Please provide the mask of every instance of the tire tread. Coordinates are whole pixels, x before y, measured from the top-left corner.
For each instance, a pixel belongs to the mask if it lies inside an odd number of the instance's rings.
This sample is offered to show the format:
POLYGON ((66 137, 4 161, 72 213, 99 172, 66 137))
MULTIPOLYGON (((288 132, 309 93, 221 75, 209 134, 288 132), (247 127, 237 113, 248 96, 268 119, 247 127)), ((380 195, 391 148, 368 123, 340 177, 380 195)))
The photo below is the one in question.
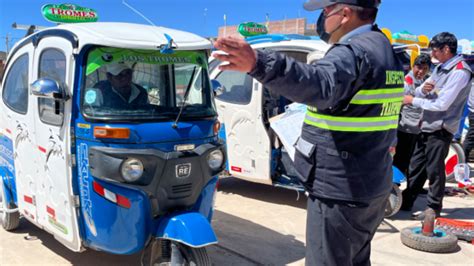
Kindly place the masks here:
POLYGON ((429 237, 419 234, 414 234, 413 230, 420 227, 409 227, 405 228, 401 231, 401 240, 403 244, 409 247, 417 250, 429 252, 434 253, 449 253, 454 252, 457 248, 457 238, 451 234, 441 237, 429 237))

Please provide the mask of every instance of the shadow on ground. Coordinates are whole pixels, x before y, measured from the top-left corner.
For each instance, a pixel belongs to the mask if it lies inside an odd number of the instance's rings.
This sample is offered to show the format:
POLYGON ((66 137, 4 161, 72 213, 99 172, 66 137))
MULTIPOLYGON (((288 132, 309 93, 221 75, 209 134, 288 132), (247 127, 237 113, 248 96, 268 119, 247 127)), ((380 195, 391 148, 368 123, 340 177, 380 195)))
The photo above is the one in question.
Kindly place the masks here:
MULTIPOLYGON (((240 264, 251 265, 269 264, 276 265, 284 265, 304 258, 305 252, 304 244, 291 235, 285 235, 257 224, 223 212, 215 211, 213 222, 213 227, 219 239, 219 244, 208 249, 211 260, 220 264, 222 263, 230 265, 240 264), (280 253, 285 250, 285 255, 275 255, 280 253)), ((140 254, 126 255, 117 255, 91 250, 87 250, 82 253, 78 253, 71 251, 58 242, 52 235, 40 229, 25 219, 21 219, 21 223, 19 228, 11 233, 20 234, 29 234, 29 238, 25 236, 22 241, 40 241, 42 245, 62 258, 73 265, 132 265, 140 265, 140 254)))
POLYGON ((219 245, 240 255, 249 259, 249 264, 284 265, 300 260, 305 257, 305 248, 304 243, 298 240, 292 235, 285 235, 262 226, 221 211, 216 211, 214 215, 213 222, 219 241, 219 245))
POLYGON ((102 265, 140 265, 140 258, 139 254, 131 255, 116 255, 90 250, 86 250, 85 252, 79 253, 74 252, 65 247, 61 244, 50 234, 40 229, 23 218, 18 229, 10 233, 29 234, 31 240, 24 239, 24 241, 40 241, 44 246, 72 264, 75 265, 102 265))
MULTIPOLYGON (((441 214, 442 218, 459 219, 472 219, 474 216, 474 207, 467 207, 466 208, 464 204, 462 207, 456 208, 443 208, 441 214)), ((426 194, 418 197, 411 211, 400 211, 392 217, 386 218, 389 220, 412 220, 412 213, 425 210, 427 205, 427 201, 426 194)), ((448 200, 450 196, 445 196, 444 201, 448 200)))
POLYGON ((272 203, 306 209, 307 198, 304 193, 282 188, 274 187, 270 185, 260 184, 242 180, 231 177, 227 177, 219 180, 219 192, 237 194, 244 197, 272 203))

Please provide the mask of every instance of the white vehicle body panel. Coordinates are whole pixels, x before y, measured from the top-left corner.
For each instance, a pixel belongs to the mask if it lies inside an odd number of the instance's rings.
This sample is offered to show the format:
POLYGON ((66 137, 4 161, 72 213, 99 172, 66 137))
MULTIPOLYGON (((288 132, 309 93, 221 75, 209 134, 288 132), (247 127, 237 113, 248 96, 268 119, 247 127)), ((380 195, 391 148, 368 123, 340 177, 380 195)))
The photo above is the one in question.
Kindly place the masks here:
MULTIPOLYGON (((76 209, 74 204, 72 182, 72 172, 70 163, 71 153, 71 140, 70 129, 72 101, 67 101, 64 108, 65 112, 62 126, 53 126, 40 121, 37 107, 31 110, 30 114, 35 117, 35 127, 36 131, 35 140, 41 152, 38 163, 38 178, 41 188, 38 192, 37 201, 39 223, 50 232, 60 241, 74 251, 81 251, 81 246, 76 209)), ((74 60, 72 54, 72 44, 63 38, 55 37, 47 37, 41 41, 36 49, 34 66, 38 68, 33 73, 34 80, 39 78, 39 69, 42 52, 53 47, 65 55, 66 59, 66 72, 65 81, 67 94, 71 94, 71 84, 74 84, 74 60)), ((30 100, 37 105, 38 97, 30 94, 30 100)))
MULTIPOLYGON (((272 184, 272 175, 271 171, 272 155, 272 145, 271 140, 263 121, 263 110, 262 105, 264 88, 262 84, 252 78, 252 94, 250 102, 244 105, 225 101, 216 96, 216 103, 220 121, 225 127, 229 172, 233 176, 242 179, 259 183, 272 184)), ((318 40, 290 40, 286 41, 261 43, 251 46, 256 49, 264 48, 284 52, 302 52, 308 54, 308 60, 313 61, 322 58, 329 47, 326 43, 318 40)), ((211 73, 211 79, 216 79, 223 72, 216 68, 211 73)))

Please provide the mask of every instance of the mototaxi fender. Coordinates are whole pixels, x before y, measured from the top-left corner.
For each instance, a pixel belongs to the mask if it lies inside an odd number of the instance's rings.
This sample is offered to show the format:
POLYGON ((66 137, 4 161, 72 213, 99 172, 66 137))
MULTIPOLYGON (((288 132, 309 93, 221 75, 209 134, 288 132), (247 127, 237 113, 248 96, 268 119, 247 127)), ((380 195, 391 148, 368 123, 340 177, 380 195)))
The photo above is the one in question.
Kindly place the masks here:
POLYGON ((209 221, 201 214, 197 212, 184 212, 184 213, 165 215, 167 216, 161 218, 154 237, 176 241, 191 247, 196 248, 204 247, 213 244, 217 244, 217 238, 213 230, 209 221))

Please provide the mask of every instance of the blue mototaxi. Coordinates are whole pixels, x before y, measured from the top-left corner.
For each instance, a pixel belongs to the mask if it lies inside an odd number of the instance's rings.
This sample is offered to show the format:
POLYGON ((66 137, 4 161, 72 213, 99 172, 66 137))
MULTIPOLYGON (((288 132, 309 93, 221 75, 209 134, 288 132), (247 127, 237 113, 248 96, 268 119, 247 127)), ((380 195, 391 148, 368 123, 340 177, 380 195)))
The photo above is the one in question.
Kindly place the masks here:
POLYGON ((211 225, 214 197, 218 176, 225 166, 225 152, 217 135, 219 127, 208 70, 207 60, 211 46, 208 40, 189 33, 158 27, 121 23, 82 23, 74 25, 62 25, 40 31, 20 41, 10 53, 1 90, 2 100, 0 106, 0 219, 5 230, 13 230, 18 227, 20 215, 41 228, 53 234, 56 239, 73 251, 80 252, 88 248, 116 254, 131 254, 142 251, 142 264, 161 263, 211 265, 205 247, 218 242, 211 225), (131 78, 130 98, 121 103, 109 101, 118 95, 112 79, 123 79, 131 78), (135 98, 144 96, 139 104, 134 104, 135 98), (33 84, 24 87, 20 84, 33 84))

